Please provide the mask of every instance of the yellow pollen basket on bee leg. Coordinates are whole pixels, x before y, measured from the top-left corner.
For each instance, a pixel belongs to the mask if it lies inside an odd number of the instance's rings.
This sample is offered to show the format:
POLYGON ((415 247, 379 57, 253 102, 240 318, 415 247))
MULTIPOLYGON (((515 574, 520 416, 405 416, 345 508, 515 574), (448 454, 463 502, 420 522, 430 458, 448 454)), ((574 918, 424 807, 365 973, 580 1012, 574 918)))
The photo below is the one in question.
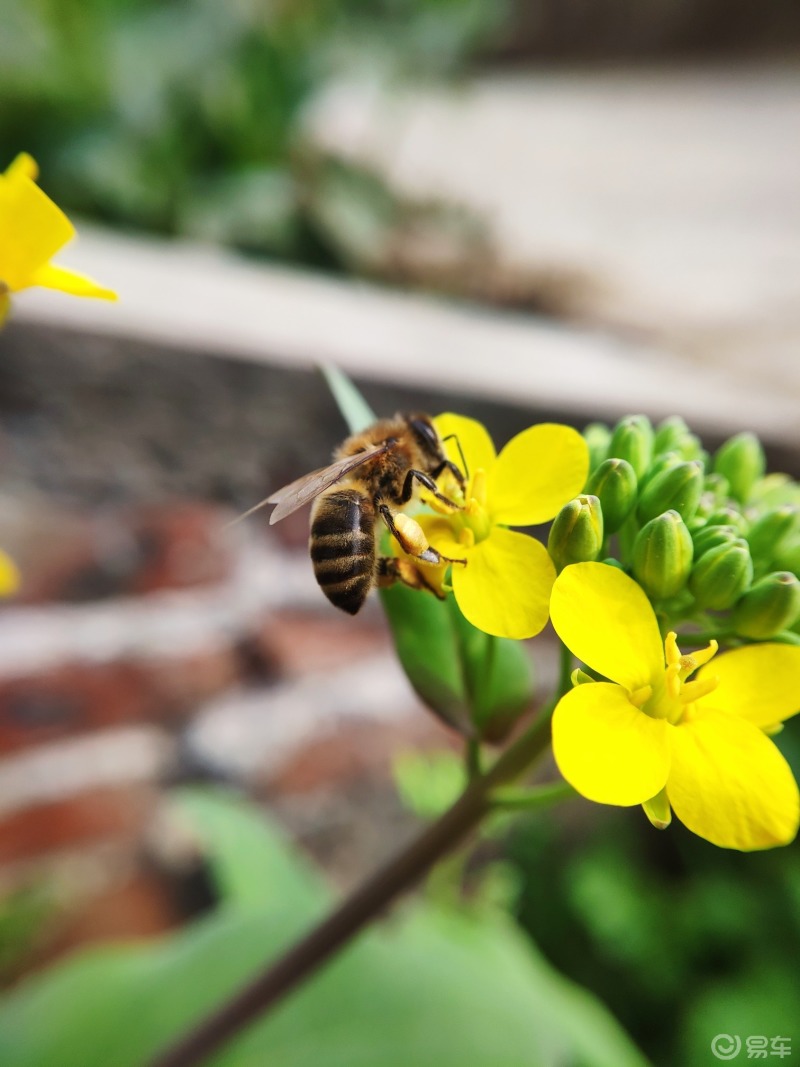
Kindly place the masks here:
POLYGON ((403 549, 410 554, 421 556, 429 547, 429 542, 422 528, 416 520, 401 512, 394 515, 394 521, 397 531, 400 536, 403 549))

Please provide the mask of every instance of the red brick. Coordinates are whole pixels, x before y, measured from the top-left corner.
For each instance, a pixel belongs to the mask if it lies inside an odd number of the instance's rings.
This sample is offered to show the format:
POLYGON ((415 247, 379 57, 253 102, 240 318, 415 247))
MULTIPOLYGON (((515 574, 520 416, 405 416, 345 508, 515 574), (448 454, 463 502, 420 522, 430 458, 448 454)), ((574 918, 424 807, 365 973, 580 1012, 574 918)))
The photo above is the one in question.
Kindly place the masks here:
POLYGON ((223 581, 231 575, 233 564, 232 545, 223 528, 229 517, 223 509, 203 503, 174 501, 137 509, 124 508, 99 512, 90 517, 69 510, 31 508, 0 524, 3 546, 16 561, 22 574, 22 586, 16 598, 20 603, 78 602, 124 595, 139 595, 161 590, 191 588, 223 581))
POLYGON ((289 760, 269 782, 268 793, 275 795, 304 794, 342 787, 356 779, 367 777, 389 780, 391 776, 391 765, 398 751, 406 749, 440 749, 448 746, 460 752, 460 744, 449 731, 421 711, 419 716, 398 721, 372 722, 357 720, 340 725, 333 731, 305 746, 302 751, 289 760))
POLYGON ((188 502, 148 508, 133 516, 130 525, 141 554, 140 565, 127 585, 127 593, 142 594, 165 589, 189 588, 219 582, 230 576, 233 564, 231 544, 224 531, 227 515, 219 508, 205 504, 188 502))
POLYGON ((199 704, 232 686, 240 676, 241 660, 237 650, 228 644, 180 656, 99 663, 79 661, 55 665, 36 673, 0 678, 0 753, 102 728, 141 722, 179 721, 191 714, 199 704))
POLYGON ((376 616, 351 619, 344 616, 285 610, 272 614, 254 634, 253 640, 282 673, 299 674, 338 667, 349 662, 356 663, 363 657, 370 656, 385 650, 390 644, 389 634, 382 619, 376 616))
POLYGON ((56 801, 41 804, 12 813, 0 821, 0 863, 11 863, 48 853, 109 840, 124 840, 136 842, 152 816, 158 796, 150 785, 130 784, 122 788, 97 788, 56 801))

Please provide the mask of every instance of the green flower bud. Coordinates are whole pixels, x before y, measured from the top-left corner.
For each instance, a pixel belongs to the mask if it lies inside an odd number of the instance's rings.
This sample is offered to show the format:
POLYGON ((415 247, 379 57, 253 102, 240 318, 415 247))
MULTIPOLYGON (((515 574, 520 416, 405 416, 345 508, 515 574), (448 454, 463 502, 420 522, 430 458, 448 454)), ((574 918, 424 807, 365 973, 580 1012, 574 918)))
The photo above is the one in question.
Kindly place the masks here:
POLYGON ((800 541, 791 540, 783 543, 775 554, 774 563, 782 570, 791 571, 800 578, 800 541))
POLYGON ((699 438, 691 432, 684 420, 679 416, 671 416, 662 421, 655 432, 653 454, 657 456, 673 451, 685 460, 699 459, 703 454, 702 444, 699 438))
POLYGON ((748 503, 765 510, 788 504, 800 507, 800 484, 783 473, 772 473, 766 475, 756 483, 751 491, 748 503))
POLYGON ((685 420, 680 416, 670 416, 662 421, 657 428, 654 435, 653 452, 655 457, 671 451, 679 453, 686 438, 692 434, 685 420))
POLYGON ((576 668, 571 672, 570 679, 573 687, 583 684, 589 684, 593 683, 597 680, 580 668, 576 668))
POLYGON ((625 459, 633 468, 639 480, 651 464, 653 453, 653 429, 648 419, 640 414, 626 417, 619 421, 614 429, 609 446, 608 457, 625 459))
POLYGON ((742 504, 746 502, 756 481, 763 476, 765 468, 765 457, 760 441, 753 433, 743 432, 727 440, 716 453, 714 459, 714 471, 724 476, 729 483, 731 495, 742 504))
POLYGON ((800 510, 790 505, 785 505, 766 512, 754 522, 747 536, 752 555, 768 564, 773 560, 783 543, 791 539, 800 526, 800 510))
POLYGON ((606 460, 595 469, 586 486, 587 493, 593 494, 600 500, 606 536, 616 532, 631 512, 636 502, 637 488, 637 478, 632 466, 625 460, 614 458, 606 460))
POLYGON ((697 509, 703 489, 703 474, 702 465, 696 461, 680 463, 650 479, 640 495, 637 512, 640 521, 647 522, 665 511, 672 510, 677 511, 685 521, 691 519, 697 509))
POLYGON ((583 436, 589 450, 589 470, 592 471, 606 459, 611 438, 611 430, 603 423, 590 423, 583 431, 583 436))
POLYGON ((664 472, 678 466, 684 461, 678 452, 670 452, 656 458, 639 481, 639 491, 642 492, 649 482, 664 472))
POLYGON ((732 613, 731 620, 734 631, 743 636, 761 640, 771 638, 781 631, 792 626, 800 614, 800 580, 792 572, 772 572, 752 585, 737 604, 732 613))
POLYGON ((707 525, 693 533, 694 551, 694 558, 698 559, 708 551, 719 546, 733 543, 738 537, 738 531, 732 526, 711 526, 707 525))
POLYGON ((604 531, 603 513, 600 501, 596 495, 581 495, 565 505, 553 520, 548 540, 548 550, 559 571, 571 563, 592 561, 596 560, 602 547, 604 531))
POLYGON ((670 510, 649 521, 640 531, 634 544, 633 559, 633 573, 637 580, 650 598, 657 599, 675 596, 685 585, 691 571, 693 556, 693 543, 688 529, 678 511, 670 510))
POLYGON ((729 543, 720 544, 707 551, 694 563, 689 580, 689 588, 701 608, 720 611, 732 608, 751 584, 753 577, 753 565, 748 545, 744 539, 739 538, 729 543))
POLYGON ((731 506, 726 506, 717 509, 710 513, 706 519, 706 526, 729 526, 733 528, 741 535, 745 535, 749 528, 749 524, 747 520, 738 510, 731 506))
POLYGON ((712 472, 706 474, 704 482, 704 493, 708 493, 718 507, 722 507, 726 506, 730 496, 730 487, 726 478, 722 475, 717 473, 712 472))

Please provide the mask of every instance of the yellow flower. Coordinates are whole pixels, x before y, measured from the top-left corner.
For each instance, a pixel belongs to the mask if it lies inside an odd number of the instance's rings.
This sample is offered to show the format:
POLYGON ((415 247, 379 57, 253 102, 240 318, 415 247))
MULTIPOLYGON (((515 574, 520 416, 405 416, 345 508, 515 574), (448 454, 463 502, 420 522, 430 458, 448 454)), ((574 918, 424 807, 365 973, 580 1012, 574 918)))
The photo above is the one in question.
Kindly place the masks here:
POLYGON ((672 810, 692 832, 721 847, 749 850, 787 844, 795 837, 800 819, 800 796, 790 768, 767 734, 800 708, 800 647, 772 643, 754 644, 716 656, 717 642, 689 655, 682 655, 672 632, 663 644, 655 614, 639 585, 616 568, 597 563, 580 563, 567 567, 555 582, 551 603, 551 620, 562 641, 585 664, 611 681, 580 684, 560 700, 553 717, 553 750, 560 771, 572 786, 591 801, 623 806, 642 804, 654 825, 667 826, 672 810))
POLYGON ((0 597, 6 597, 15 593, 19 586, 20 580, 19 573, 15 564, 6 553, 0 550, 0 597))
MULTIPOLYGON (((473 625, 491 635, 520 639, 536 635, 547 623, 549 598, 556 571, 544 546, 533 538, 506 528, 547 522, 583 487, 588 471, 588 450, 582 437, 568 426, 545 424, 532 427, 512 438, 498 456, 486 429, 475 420, 447 413, 434 420, 438 433, 445 442, 449 458, 461 468, 466 461, 468 481, 464 494, 464 509, 455 513, 417 517, 432 545, 446 558, 466 561, 466 565, 453 564, 451 571, 452 588, 461 612, 473 625)), ((456 493, 455 479, 442 483, 445 492, 456 493)), ((426 501, 436 508, 436 501, 427 496, 426 501)))
POLYGON ((34 159, 21 153, 0 178, 0 323, 8 309, 10 295, 33 286, 55 289, 74 295, 116 300, 116 294, 81 274, 52 264, 50 260, 75 234, 74 228, 65 215, 35 183, 38 172, 34 159))

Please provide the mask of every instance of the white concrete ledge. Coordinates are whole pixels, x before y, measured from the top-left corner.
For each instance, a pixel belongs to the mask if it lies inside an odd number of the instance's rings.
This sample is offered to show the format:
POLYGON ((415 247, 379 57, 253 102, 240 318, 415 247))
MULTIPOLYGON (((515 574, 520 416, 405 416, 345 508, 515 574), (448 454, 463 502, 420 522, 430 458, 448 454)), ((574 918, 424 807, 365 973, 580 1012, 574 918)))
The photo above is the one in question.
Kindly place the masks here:
POLYGON ((746 428, 782 444, 800 444, 798 398, 773 385, 736 380, 722 368, 702 367, 666 352, 530 316, 497 312, 251 262, 215 249, 185 243, 123 237, 82 228, 82 239, 62 256, 64 263, 92 274, 121 293, 118 305, 72 298, 39 291, 22 294, 15 303, 16 320, 172 346, 187 353, 212 352, 221 356, 300 368, 330 361, 352 375, 392 383, 462 393, 523 406, 573 412, 580 419, 611 417, 640 410, 656 418, 678 412, 699 429, 726 432, 746 428))

